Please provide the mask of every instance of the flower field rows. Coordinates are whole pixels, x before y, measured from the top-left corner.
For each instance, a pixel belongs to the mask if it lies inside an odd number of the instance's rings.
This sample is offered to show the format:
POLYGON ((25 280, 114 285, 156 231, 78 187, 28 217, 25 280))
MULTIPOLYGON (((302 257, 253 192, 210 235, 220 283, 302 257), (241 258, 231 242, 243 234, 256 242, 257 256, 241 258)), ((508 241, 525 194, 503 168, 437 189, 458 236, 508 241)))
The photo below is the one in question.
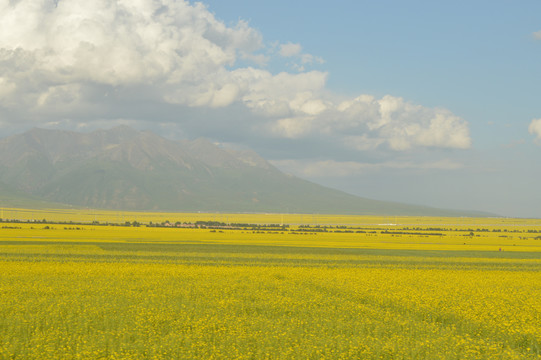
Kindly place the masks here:
POLYGON ((509 225, 504 223, 491 224, 488 231, 475 231, 473 236, 450 225, 430 236, 428 228, 442 219, 422 219, 430 224, 411 229, 413 225, 375 228, 372 224, 349 233, 347 228, 328 228, 327 232, 256 230, 248 228, 228 230, 164 228, 22 223, 0 223, 0 359, 379 359, 541 359, 541 240, 536 239, 536 224, 509 225))

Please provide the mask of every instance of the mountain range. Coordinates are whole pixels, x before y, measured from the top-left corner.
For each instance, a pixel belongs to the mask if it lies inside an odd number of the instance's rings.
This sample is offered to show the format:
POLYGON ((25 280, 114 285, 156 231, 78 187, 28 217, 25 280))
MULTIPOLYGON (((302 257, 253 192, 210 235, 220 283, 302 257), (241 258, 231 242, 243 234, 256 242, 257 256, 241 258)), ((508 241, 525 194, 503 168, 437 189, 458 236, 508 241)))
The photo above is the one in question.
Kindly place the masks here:
POLYGON ((393 215, 475 216, 490 214, 448 210, 362 198, 316 184, 284 173, 251 150, 237 151, 220 147, 204 139, 172 141, 148 131, 137 131, 124 125, 113 129, 82 133, 56 130, 36 129, 0 140, 0 205, 5 206, 37 207, 64 206, 130 210, 166 211, 314 213, 393 215))

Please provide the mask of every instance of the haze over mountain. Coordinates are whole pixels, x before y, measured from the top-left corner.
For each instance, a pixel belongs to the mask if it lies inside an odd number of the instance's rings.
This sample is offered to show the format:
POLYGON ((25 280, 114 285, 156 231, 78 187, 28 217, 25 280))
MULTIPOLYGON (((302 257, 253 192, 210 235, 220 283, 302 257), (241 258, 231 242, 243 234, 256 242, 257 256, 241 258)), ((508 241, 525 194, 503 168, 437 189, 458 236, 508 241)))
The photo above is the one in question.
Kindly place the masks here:
POLYGON ((38 203, 45 201, 81 207, 134 210, 264 212, 412 215, 483 215, 479 213, 447 210, 366 199, 321 186, 283 173, 252 151, 237 151, 222 148, 204 139, 175 141, 169 140, 148 131, 139 132, 124 125, 108 130, 101 130, 89 133, 36 129, 0 140, 0 200, 4 205, 38 203))

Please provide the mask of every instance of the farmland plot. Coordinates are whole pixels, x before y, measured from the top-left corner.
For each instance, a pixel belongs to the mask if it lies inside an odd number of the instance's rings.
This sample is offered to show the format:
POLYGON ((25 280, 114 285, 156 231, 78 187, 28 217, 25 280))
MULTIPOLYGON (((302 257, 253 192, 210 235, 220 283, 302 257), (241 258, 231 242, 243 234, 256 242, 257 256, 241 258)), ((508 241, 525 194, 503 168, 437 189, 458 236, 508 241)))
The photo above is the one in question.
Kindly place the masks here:
POLYGON ((195 229, 20 223, 4 223, 0 237, 0 358, 35 359, 172 359, 353 359, 541 359, 541 244, 535 226, 498 224, 471 235, 467 225, 428 230, 434 225, 391 227, 329 227, 324 231, 313 231, 314 227, 291 226, 280 231, 245 227, 237 229, 195 229))

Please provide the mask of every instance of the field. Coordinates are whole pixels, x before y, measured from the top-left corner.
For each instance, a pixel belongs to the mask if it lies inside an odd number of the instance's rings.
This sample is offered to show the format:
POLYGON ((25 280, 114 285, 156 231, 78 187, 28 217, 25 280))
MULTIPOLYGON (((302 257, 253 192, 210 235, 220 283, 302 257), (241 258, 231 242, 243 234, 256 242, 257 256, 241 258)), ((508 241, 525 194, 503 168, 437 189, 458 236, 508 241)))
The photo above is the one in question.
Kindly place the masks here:
POLYGON ((0 234, 0 359, 455 359, 541 359, 541 220, 527 219, 366 217, 280 214, 173 214, 82 211, 1 209, 0 234))

